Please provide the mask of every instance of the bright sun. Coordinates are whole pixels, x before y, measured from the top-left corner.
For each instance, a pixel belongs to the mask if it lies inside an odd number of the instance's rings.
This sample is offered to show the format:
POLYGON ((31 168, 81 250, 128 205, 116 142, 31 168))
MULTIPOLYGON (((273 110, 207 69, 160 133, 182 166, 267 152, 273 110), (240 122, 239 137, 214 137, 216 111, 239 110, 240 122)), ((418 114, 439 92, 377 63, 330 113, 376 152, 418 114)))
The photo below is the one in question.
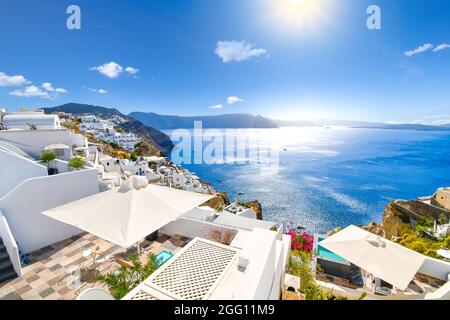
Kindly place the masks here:
POLYGON ((279 24, 288 28, 291 30, 296 29, 300 31, 310 31, 324 20, 326 20, 328 11, 330 12, 330 6, 333 1, 327 0, 273 0, 269 12, 273 15, 275 20, 277 20, 279 24))

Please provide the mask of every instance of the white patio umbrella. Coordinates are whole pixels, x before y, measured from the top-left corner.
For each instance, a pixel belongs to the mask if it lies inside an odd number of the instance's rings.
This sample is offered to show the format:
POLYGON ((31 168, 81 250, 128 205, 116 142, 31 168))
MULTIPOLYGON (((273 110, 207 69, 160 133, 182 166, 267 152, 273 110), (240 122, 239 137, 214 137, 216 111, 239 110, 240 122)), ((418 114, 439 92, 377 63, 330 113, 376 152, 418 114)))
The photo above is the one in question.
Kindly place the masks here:
POLYGON ((320 242, 319 245, 342 257, 355 265, 392 285, 401 290, 405 290, 413 279, 416 274, 425 261, 425 256, 400 245, 375 235, 355 226, 350 226, 320 242))
POLYGON ((93 195, 65 205, 41 212, 45 215, 88 232, 122 247, 127 248, 135 244, 145 237, 187 212, 213 198, 215 196, 190 192, 153 185, 149 185, 144 177, 138 177, 134 176, 123 183, 122 187, 93 195))

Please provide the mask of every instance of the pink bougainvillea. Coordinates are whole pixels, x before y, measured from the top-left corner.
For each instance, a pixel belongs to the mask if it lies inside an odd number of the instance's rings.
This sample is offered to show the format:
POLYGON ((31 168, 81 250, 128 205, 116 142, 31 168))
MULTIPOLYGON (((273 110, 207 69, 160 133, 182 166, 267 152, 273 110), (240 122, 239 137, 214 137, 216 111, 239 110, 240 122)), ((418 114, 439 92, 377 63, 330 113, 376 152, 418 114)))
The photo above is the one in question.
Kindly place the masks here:
POLYGON ((313 249, 314 237, 306 231, 301 231, 297 228, 293 227, 293 223, 289 223, 288 226, 288 230, 286 234, 290 236, 291 238, 291 246, 292 250, 302 251, 306 251, 310 252, 314 250, 313 249))

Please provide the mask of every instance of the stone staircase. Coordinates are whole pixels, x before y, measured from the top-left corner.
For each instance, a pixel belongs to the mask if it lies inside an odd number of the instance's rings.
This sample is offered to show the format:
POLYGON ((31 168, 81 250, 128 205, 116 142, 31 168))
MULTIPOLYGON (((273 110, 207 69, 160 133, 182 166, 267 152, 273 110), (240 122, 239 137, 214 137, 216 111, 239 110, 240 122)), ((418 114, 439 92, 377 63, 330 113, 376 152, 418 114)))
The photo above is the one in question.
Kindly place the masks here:
POLYGON ((17 275, 12 264, 10 260, 10 258, 1 238, 0 239, 0 283, 2 283, 6 281, 17 277, 17 275))

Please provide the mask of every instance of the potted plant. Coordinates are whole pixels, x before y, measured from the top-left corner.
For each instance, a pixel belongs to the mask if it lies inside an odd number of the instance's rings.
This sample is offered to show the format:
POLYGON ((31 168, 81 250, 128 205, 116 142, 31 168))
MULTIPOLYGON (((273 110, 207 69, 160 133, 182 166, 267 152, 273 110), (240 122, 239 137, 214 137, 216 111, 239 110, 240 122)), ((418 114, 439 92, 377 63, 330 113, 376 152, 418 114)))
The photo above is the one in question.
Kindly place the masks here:
POLYGON ((48 172, 49 175, 53 175, 57 173, 57 172, 55 168, 49 168, 49 163, 57 158, 56 153, 53 151, 42 151, 40 157, 40 161, 41 161, 46 164, 48 172))
POLYGON ((78 156, 69 160, 68 165, 69 168, 76 171, 84 169, 86 165, 86 162, 84 158, 78 156))

